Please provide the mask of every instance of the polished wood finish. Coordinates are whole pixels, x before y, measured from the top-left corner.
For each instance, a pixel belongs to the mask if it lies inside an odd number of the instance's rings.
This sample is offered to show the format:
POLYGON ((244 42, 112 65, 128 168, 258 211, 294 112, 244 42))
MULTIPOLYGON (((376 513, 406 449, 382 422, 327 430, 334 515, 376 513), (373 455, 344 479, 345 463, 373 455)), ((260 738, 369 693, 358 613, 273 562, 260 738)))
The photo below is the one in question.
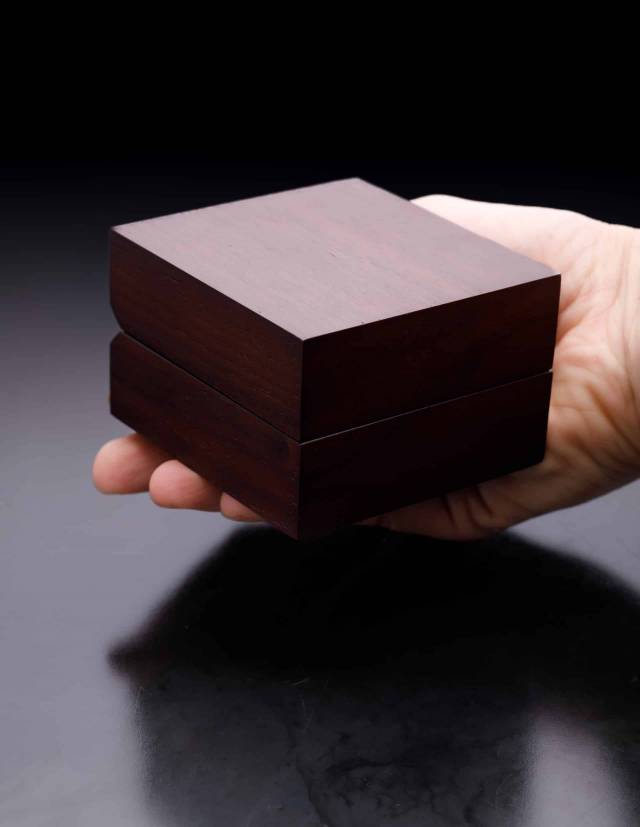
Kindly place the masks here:
POLYGON ((289 437, 202 382, 127 336, 119 334, 111 344, 111 413, 168 451, 187 465, 259 511, 272 524, 290 534, 294 531, 298 515, 299 465, 299 445, 289 437))
POLYGON ((111 234, 112 306, 123 330, 299 442, 304 441, 547 371, 552 364, 560 279, 552 270, 355 178, 119 226, 111 234))
POLYGON ((256 413, 282 431, 296 436, 300 429, 302 342, 292 335, 120 235, 113 232, 111 243, 111 293, 114 312, 123 330, 256 413))
POLYGON ((542 460, 545 450, 548 408, 552 374, 547 372, 520 380, 303 444, 301 450, 299 524, 302 535, 322 534, 329 529, 449 492, 532 465, 542 460))
POLYGON ((122 333, 112 341, 111 370, 111 406, 113 414, 249 506, 285 533, 300 538, 324 533, 336 527, 533 464, 543 458, 551 377, 548 372, 322 438, 297 442, 198 379, 122 333))
POLYGON ((545 372, 552 367, 558 298, 559 277, 536 281, 400 317, 396 317, 365 327, 357 327, 304 343, 304 379, 302 389, 302 421, 309 438, 342 430, 348 422, 359 425, 545 372))

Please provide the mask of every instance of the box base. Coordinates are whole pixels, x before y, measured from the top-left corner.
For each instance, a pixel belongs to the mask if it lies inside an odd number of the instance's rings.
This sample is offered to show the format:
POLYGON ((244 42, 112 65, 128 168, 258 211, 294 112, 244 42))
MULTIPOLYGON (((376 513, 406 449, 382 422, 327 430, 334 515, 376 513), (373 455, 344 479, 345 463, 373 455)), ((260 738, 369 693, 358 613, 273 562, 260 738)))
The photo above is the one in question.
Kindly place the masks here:
POLYGON ((303 443, 294 440, 195 377, 122 333, 111 342, 111 410, 114 415, 263 516, 267 521, 294 538, 316 536, 357 521, 529 466, 540 461, 544 454, 552 372, 545 373, 303 443))

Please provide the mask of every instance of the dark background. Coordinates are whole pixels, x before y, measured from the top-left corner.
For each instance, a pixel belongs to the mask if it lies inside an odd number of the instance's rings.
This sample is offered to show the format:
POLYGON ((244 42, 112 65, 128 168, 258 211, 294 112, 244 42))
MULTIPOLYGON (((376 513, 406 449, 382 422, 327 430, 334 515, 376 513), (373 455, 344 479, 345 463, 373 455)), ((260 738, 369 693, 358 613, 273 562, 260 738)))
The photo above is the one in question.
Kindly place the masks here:
POLYGON ((164 146, 138 151, 110 149, 77 140, 39 150, 30 143, 9 145, 0 159, 0 220, 3 231, 1 280, 11 290, 41 285, 50 295, 69 289, 81 294, 90 289, 104 290, 106 230, 110 225, 343 177, 359 176, 407 198, 438 192, 484 200, 543 205, 581 211, 608 221, 640 225, 640 162, 622 146, 601 144, 594 154, 558 150, 558 156, 536 156, 535 152, 518 157, 502 156, 490 149, 474 158, 463 152, 435 148, 409 159, 378 156, 367 158, 367 152, 342 158, 304 158, 260 160, 241 160, 196 148, 171 149, 164 146), (63 270, 53 286, 48 268, 61 266, 63 270), (81 255, 91 254, 96 265, 87 269, 81 255))
POLYGON ((293 131, 285 151, 250 161, 252 144, 267 145, 270 126, 263 118, 234 147, 215 141, 210 130, 189 141, 176 130, 129 134, 125 124, 96 140, 96 122, 60 132, 54 114, 1 147, 0 170, 0 444, 0 825, 131 825, 363 825, 615 826, 640 824, 640 666, 638 659, 640 552, 637 484, 585 506, 534 520, 502 538, 479 544, 448 544, 355 529, 314 544, 297 545, 269 530, 239 531, 217 515, 160 511, 145 497, 101 498, 90 485, 91 458, 101 442, 125 430, 107 411, 107 349, 116 327, 108 308, 106 234, 110 225, 355 174, 410 199, 431 192, 581 210, 598 218, 640 226, 640 169, 624 142, 579 141, 554 125, 541 150, 515 151, 513 141, 482 139, 483 123, 474 119, 452 138, 398 124, 410 141, 380 133, 368 140, 345 140, 344 158, 304 150, 293 131))

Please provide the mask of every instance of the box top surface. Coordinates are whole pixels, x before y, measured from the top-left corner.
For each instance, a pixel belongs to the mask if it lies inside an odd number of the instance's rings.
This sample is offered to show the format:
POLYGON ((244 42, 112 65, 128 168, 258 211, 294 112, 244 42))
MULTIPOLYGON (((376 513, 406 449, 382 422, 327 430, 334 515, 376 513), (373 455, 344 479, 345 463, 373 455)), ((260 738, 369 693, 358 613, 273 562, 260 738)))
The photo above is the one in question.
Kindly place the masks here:
POLYGON ((549 268, 477 235, 360 179, 348 179, 150 219, 115 227, 116 232, 302 340, 309 339, 530 282, 554 274, 549 268))

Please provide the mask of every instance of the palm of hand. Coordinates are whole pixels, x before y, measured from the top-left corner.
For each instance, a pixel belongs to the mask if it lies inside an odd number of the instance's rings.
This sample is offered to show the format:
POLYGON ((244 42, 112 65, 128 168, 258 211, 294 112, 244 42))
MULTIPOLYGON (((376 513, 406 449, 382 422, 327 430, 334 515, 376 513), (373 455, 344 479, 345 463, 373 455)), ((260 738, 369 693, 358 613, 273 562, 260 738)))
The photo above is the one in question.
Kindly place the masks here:
POLYGON ((479 204, 441 196, 418 199, 418 204, 548 265, 563 275, 546 456, 542 464, 380 517, 374 522, 397 529, 456 539, 479 537, 544 512, 581 502, 631 480, 640 470, 640 394, 634 392, 632 366, 640 364, 640 348, 633 334, 633 317, 640 308, 640 285, 632 285, 630 260, 635 231, 601 223, 577 214, 548 209, 479 204))

